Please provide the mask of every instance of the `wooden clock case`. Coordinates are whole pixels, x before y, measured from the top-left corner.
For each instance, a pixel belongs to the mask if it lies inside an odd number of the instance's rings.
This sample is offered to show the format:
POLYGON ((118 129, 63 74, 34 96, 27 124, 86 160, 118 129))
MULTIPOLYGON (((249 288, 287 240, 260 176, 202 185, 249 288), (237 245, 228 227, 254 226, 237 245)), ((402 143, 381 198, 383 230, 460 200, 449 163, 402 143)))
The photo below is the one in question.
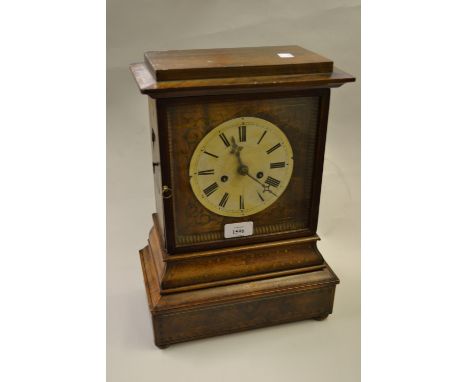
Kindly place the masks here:
MULTIPOLYGON (((353 77, 336 68, 330 60, 297 46, 151 52, 145 53, 145 62, 131 65, 131 70, 142 93, 148 95, 153 147, 153 164, 157 214, 153 214, 154 225, 150 232, 148 245, 140 253, 149 307, 152 317, 155 343, 160 349, 179 342, 304 319, 324 319, 332 312, 335 288, 339 281, 317 248, 317 226, 330 94, 330 88, 354 81, 353 77), (272 225, 267 222, 275 212, 268 211, 245 218, 225 218, 209 216, 197 202, 191 202, 191 191, 181 175, 182 169, 188 167, 192 148, 209 128, 216 126, 216 117, 222 122, 232 107, 274 115, 282 111, 274 103, 285 99, 307 101, 316 100, 316 111, 311 132, 313 147, 295 158, 295 171, 302 171, 306 176, 297 177, 297 183, 289 193, 286 189, 276 213, 285 215, 283 225, 272 225), (253 236, 223 240, 221 230, 225 223, 252 220, 259 230, 253 236), (185 113, 188 121, 194 121, 192 127, 176 120, 185 113), (183 132, 190 131, 191 136, 178 141, 174 136, 183 132), (217 106, 211 115, 203 105, 211 103, 217 106)), ((292 124, 304 124, 309 106, 299 102, 290 119, 292 124)))

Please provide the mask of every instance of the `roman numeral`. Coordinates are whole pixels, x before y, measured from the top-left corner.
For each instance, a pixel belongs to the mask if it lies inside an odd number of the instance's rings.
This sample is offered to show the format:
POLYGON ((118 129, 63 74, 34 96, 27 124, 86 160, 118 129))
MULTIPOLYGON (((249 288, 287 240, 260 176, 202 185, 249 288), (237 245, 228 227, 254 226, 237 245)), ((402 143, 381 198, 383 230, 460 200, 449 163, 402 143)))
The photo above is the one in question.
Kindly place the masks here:
POLYGON ((259 197, 263 202, 264 200, 264 199, 261 194, 257 191, 257 193, 259 197))
POLYGON ((240 195, 239 200, 239 207, 242 211, 244 208, 244 199, 242 195, 240 195))
POLYGON ((273 162, 275 163, 270 163, 270 169, 281 168, 285 167, 285 162, 273 162))
POLYGON ((224 133, 223 133, 219 135, 220 139, 222 140, 226 147, 229 147, 230 145, 230 143, 224 133))
POLYGON ((264 137, 267 132, 266 130, 265 130, 258 141, 257 144, 261 144, 260 143, 264 137))
POLYGON ((265 152, 268 154, 270 154, 282 145, 279 143, 278 143, 272 147, 268 150, 265 152))
POLYGON ((227 202, 229 198, 229 194, 228 193, 224 193, 224 194, 220 202, 219 201, 219 206, 224 208, 225 207, 227 202))
POLYGON ((214 193, 218 188, 218 184, 215 182, 203 190, 203 191, 207 197, 214 193))
POLYGON ((204 151, 204 153, 215 158, 220 158, 218 156, 207 151, 204 151))
POLYGON ((241 142, 245 142, 246 140, 246 126, 244 125, 240 125, 242 126, 238 126, 239 140, 241 142))
POLYGON ((265 182, 265 183, 269 185, 277 188, 279 186, 280 182, 280 181, 272 177, 268 176, 265 182))
POLYGON ((197 175, 213 175, 214 173, 214 169, 208 169, 210 170, 205 170, 199 171, 198 170, 197 175))

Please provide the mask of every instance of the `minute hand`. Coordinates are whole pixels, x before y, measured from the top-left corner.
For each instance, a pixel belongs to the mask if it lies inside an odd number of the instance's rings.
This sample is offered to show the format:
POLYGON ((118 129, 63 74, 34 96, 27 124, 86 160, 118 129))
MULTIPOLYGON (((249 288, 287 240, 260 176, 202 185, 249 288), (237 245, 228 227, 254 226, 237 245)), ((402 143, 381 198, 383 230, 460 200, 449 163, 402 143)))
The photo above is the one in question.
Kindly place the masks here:
POLYGON ((267 191, 274 195, 276 197, 278 196, 272 191, 264 184, 254 177, 249 173, 246 174, 246 175, 258 183, 263 187, 264 191, 267 191))

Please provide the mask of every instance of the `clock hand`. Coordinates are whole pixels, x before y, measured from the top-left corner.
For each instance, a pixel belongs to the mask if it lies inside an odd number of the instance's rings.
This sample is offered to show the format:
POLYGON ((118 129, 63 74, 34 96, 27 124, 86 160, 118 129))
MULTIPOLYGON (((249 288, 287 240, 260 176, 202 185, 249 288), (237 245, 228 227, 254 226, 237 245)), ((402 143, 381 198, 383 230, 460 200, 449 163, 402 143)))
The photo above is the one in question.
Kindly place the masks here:
POLYGON ((240 151, 244 148, 242 147, 237 145, 236 141, 235 141, 234 137, 231 137, 231 142, 232 146, 231 153, 235 155, 236 155, 239 165, 238 169, 238 173, 242 175, 246 175, 248 171, 248 167, 242 162, 242 160, 240 156, 240 151))
POLYGON ((263 183, 259 181, 259 180, 254 177, 247 171, 246 175, 258 183, 263 187, 264 191, 270 192, 272 194, 276 197, 278 196, 272 191, 263 183))
POLYGON ((269 189, 264 189, 274 195, 276 197, 278 196, 272 191, 268 188, 269 189))
POLYGON ((232 135, 231 138, 231 144, 232 146, 231 153, 235 154, 239 162, 240 167, 241 166, 244 166, 240 157, 240 151, 241 151, 243 147, 237 145, 237 144, 234 137, 232 135))
POLYGON ((246 175, 258 183, 264 188, 265 188, 265 185, 258 180, 254 177, 248 172, 247 171, 246 175))
POLYGON ((231 153, 235 153, 238 147, 239 147, 236 142, 234 137, 232 135, 231 137, 231 144, 232 146, 231 153))
POLYGON ((270 190, 267 186, 249 173, 249 168, 243 163, 241 158, 240 155, 240 151, 242 150, 242 146, 239 146, 236 142, 235 138, 231 136, 231 146, 232 144, 231 154, 233 154, 236 156, 239 163, 239 168, 238 166, 237 172, 242 175, 246 175, 251 179, 255 181, 261 186, 263 187, 263 192, 267 191, 271 194, 277 197, 278 197, 274 192, 270 190))
POLYGON ((241 151, 243 147, 242 146, 238 146, 233 136, 231 136, 231 144, 232 146, 231 153, 235 154, 238 160, 239 164, 238 172, 242 175, 246 175, 253 180, 258 183, 263 187, 263 191, 265 192, 265 191, 269 192, 275 196, 276 198, 277 196, 274 192, 270 190, 268 186, 261 182, 250 174, 248 168, 242 161, 240 155, 240 151, 241 151))

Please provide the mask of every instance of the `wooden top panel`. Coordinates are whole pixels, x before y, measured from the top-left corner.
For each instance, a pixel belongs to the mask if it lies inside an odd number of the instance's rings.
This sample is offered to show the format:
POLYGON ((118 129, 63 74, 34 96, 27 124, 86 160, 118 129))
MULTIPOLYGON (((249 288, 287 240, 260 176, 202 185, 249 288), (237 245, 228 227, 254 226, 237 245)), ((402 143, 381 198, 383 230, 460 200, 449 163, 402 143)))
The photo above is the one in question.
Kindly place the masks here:
POLYGON ((162 81, 156 81, 144 63, 139 63, 130 65, 130 68, 136 81, 141 93, 150 95, 157 98, 187 96, 194 95, 244 93, 262 91, 304 89, 319 87, 338 87, 348 82, 354 82, 355 78, 349 74, 335 67, 333 73, 302 74, 248 77, 238 77, 188 80, 162 81))
POLYGON ((333 71, 333 61, 301 47, 293 45, 286 46, 252 47, 216 49, 180 50, 146 52, 144 56, 146 65, 149 71, 157 82, 166 81, 187 80, 217 78, 264 76, 300 74, 328 73, 333 71))

